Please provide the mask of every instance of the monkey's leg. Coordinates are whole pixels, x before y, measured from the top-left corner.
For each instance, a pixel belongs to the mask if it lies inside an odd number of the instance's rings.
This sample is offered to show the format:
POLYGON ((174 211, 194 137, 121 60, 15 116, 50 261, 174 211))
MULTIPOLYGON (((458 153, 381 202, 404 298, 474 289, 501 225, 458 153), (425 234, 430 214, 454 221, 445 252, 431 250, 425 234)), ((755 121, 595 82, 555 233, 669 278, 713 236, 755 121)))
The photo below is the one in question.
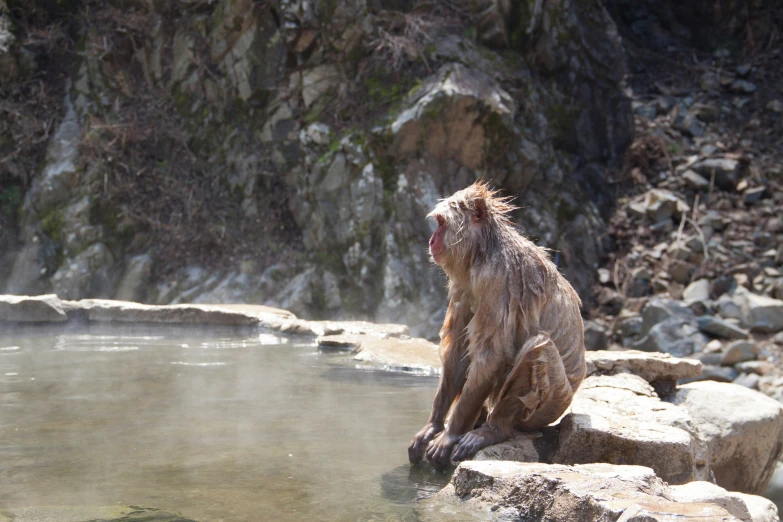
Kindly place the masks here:
POLYGON ((497 402, 484 425, 464 435, 455 448, 452 458, 456 461, 464 460, 471 457, 479 450, 489 445, 498 443, 509 438, 513 433, 514 427, 526 431, 533 431, 548 425, 562 415, 571 403, 573 393, 558 351, 553 341, 547 335, 536 335, 525 343, 505 381, 497 402))

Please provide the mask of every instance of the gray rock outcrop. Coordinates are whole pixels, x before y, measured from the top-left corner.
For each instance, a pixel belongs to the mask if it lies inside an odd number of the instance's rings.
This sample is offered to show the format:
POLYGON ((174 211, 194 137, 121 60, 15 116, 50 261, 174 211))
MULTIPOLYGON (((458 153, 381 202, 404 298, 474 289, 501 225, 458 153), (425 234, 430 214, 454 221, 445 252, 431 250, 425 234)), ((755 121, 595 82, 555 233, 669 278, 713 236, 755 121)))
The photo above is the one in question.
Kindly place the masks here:
POLYGON ((503 461, 471 461, 460 464, 449 485, 418 509, 417 513, 422 520, 435 520, 445 516, 464 516, 466 520, 548 520, 561 522, 622 521, 668 522, 672 520, 739 522, 751 521, 750 509, 742 498, 710 484, 699 483, 695 485, 668 487, 651 469, 639 466, 620 466, 604 464, 588 464, 571 466, 503 461))
MULTIPOLYGON (((283 306, 307 318, 351 317, 412 325, 414 334, 433 338, 445 306, 443 280, 427 259, 426 244, 433 227, 423 219, 441 195, 463 188, 483 174, 523 207, 512 219, 539 243, 557 251, 557 264, 586 299, 604 246, 599 238, 606 224, 599 210, 615 198, 606 186, 606 165, 619 163, 634 134, 631 107, 623 84, 625 68, 617 29, 602 4, 524 2, 528 18, 515 16, 503 3, 481 1, 464 5, 479 33, 473 40, 433 6, 371 4, 354 0, 314 3, 219 0, 201 5, 134 3, 135 35, 116 29, 121 11, 70 12, 83 52, 63 46, 73 66, 54 121, 43 166, 18 183, 25 193, 14 223, 13 255, 3 256, 0 286, 13 293, 56 292, 66 299, 107 298, 141 300, 156 304, 220 301, 283 306), (257 224, 269 232, 254 238, 269 242, 253 246, 241 236, 257 224), (285 266, 274 284, 260 272, 276 264, 285 266), (219 216, 211 217, 208 204, 219 198, 219 216), (389 61, 394 47, 406 51, 389 61), (398 35, 397 24, 411 25, 398 35), (126 100, 140 101, 132 110, 126 100)), ((25 40, 16 36, 13 17, 21 8, 1 17, 0 67, 12 80, 25 40)), ((9 172, 18 172, 11 154, 9 172)))

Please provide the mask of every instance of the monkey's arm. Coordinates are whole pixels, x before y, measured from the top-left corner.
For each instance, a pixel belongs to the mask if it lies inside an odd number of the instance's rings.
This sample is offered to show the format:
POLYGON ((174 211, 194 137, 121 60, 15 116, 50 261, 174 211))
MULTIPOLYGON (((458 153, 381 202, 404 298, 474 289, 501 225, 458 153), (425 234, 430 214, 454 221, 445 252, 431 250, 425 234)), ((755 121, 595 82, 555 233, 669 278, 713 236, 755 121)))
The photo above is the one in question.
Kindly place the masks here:
POLYGON ((452 450, 462 435, 473 429, 478 418, 481 413, 483 405, 492 388, 493 380, 491 374, 487 377, 483 371, 473 371, 475 366, 471 363, 471 368, 461 393, 454 407, 446 429, 439 434, 428 446, 426 454, 428 461, 437 469, 444 469, 449 463, 452 450))
MULTIPOLYGON (((465 383, 465 374, 467 367, 467 359, 454 353, 450 353, 448 357, 444 358, 442 372, 429 421, 414 437, 409 446, 409 459, 411 463, 418 463, 422 459, 425 449, 432 438, 444 429, 444 420, 453 402, 465 383)), ((456 352, 459 350, 452 349, 452 352, 456 352)))
POLYGON ((443 430, 445 418, 455 399, 464 386, 468 364, 468 359, 465 352, 464 329, 469 318, 466 311, 462 309, 459 303, 451 300, 441 333, 442 338, 440 352, 442 363, 442 370, 430 417, 427 424, 415 435, 408 448, 410 463, 418 463, 422 459, 425 449, 434 436, 443 430))

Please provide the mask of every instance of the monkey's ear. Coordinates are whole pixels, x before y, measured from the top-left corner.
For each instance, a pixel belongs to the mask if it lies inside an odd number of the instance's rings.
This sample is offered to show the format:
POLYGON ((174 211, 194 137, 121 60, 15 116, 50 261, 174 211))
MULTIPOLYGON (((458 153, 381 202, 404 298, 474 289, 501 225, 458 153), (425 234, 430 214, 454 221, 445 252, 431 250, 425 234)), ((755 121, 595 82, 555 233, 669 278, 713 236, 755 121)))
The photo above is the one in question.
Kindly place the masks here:
POLYGON ((486 221, 488 214, 488 210, 486 200, 482 198, 477 198, 474 202, 474 207, 472 211, 471 217, 473 223, 478 223, 486 221))

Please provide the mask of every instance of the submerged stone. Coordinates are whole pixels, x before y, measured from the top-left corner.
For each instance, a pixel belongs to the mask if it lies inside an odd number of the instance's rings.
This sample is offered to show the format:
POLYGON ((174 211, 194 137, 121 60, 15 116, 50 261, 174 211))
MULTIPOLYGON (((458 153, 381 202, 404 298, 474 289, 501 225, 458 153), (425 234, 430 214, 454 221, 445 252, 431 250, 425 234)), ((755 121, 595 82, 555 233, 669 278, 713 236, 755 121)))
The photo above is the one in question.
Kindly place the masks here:
MULTIPOLYGON (((11 515, 13 522, 155 522, 197 522, 192 519, 183 516, 177 512, 154 508, 135 506, 89 506, 85 507, 73 506, 46 506, 44 507, 30 507, 5 510, 11 515)), ((0 521, 9 520, 0 515, 0 521)))

